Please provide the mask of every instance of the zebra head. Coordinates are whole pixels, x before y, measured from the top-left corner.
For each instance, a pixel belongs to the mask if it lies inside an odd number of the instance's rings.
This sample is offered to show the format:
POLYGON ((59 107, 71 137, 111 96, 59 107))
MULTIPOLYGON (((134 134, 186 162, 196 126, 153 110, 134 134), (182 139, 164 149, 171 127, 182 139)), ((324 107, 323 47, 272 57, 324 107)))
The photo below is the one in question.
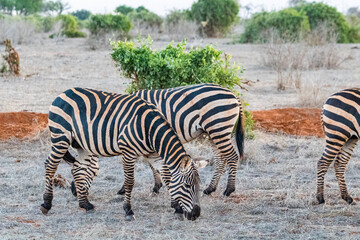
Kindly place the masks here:
POLYGON ((174 209, 177 206, 181 207, 185 215, 188 220, 194 220, 200 216, 201 211, 199 198, 200 184, 200 178, 198 173, 197 168, 202 168, 207 165, 207 161, 193 161, 190 156, 186 155, 182 157, 180 165, 180 171, 177 172, 172 179, 169 186, 169 191, 173 202, 174 200, 174 209))

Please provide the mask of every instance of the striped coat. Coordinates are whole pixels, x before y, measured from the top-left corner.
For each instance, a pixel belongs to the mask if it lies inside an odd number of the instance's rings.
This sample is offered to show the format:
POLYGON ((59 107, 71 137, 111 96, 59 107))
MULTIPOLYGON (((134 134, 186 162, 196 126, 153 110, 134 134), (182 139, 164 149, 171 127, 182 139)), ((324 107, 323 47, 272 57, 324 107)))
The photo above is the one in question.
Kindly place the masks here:
POLYGON ((188 218, 194 220, 200 215, 200 207, 198 198, 199 182, 199 177, 193 161, 186 153, 176 134, 158 110, 152 105, 133 95, 122 95, 81 88, 74 88, 66 91, 58 96, 50 106, 49 117, 49 125, 51 136, 51 151, 45 163, 46 186, 44 196, 44 203, 40 208, 45 215, 52 207, 53 189, 53 177, 61 158, 71 161, 68 151, 70 145, 78 150, 79 156, 74 163, 72 171, 78 196, 79 206, 89 211, 94 209, 93 205, 88 201, 87 192, 92 179, 97 173, 97 162, 98 156, 113 156, 122 155, 125 175, 125 193, 124 208, 127 220, 131 220, 134 214, 131 208, 131 193, 134 182, 134 169, 135 161, 138 157, 155 153, 162 157, 171 175, 171 183, 169 189, 172 201, 179 212, 183 211, 188 218))
POLYGON ((335 160, 334 167, 340 190, 341 197, 350 204, 354 201, 348 192, 345 180, 345 174, 346 166, 352 154, 360 135, 360 88, 355 88, 351 89, 346 89, 334 94, 328 98, 323 107, 322 118, 323 126, 326 137, 326 145, 323 154, 318 162, 317 183, 317 197, 319 204, 324 203, 324 177, 331 163, 335 160))

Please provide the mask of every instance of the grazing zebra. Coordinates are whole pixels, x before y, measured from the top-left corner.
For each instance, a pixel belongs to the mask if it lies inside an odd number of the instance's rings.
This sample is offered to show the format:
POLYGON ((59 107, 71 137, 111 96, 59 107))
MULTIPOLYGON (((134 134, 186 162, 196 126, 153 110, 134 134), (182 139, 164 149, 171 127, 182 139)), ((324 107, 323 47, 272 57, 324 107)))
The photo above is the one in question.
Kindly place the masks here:
MULTIPOLYGON (((236 176, 239 158, 232 144, 231 137, 234 127, 237 126, 235 130, 235 137, 238 151, 242 159, 243 155, 244 135, 242 112, 242 108, 241 104, 237 98, 230 90, 215 84, 200 84, 160 90, 142 90, 132 93, 135 95, 155 105, 164 116, 176 132, 181 142, 186 143, 198 137, 203 133, 207 133, 211 140, 215 154, 215 172, 209 185, 204 191, 205 194, 210 194, 216 190, 219 180, 224 171, 225 165, 228 164, 229 173, 227 187, 223 194, 229 196, 235 189, 236 176)), ((154 175, 155 181, 155 185, 152 191, 157 192, 162 185, 159 172, 152 167, 149 163, 154 175)), ((117 194, 125 194, 124 185, 117 194)))
POLYGON ((53 178, 61 158, 73 164, 72 172, 74 179, 80 207, 90 212, 95 208, 88 200, 88 191, 93 177, 97 175, 98 165, 98 156, 111 156, 122 155, 125 175, 125 191, 124 208, 126 215, 126 220, 132 220, 134 213, 131 208, 131 194, 134 183, 134 170, 135 162, 138 157, 156 153, 163 158, 171 177, 168 187, 173 207, 176 209, 176 213, 184 214, 190 220, 195 220, 200 214, 200 206, 198 195, 200 179, 194 163, 186 153, 175 132, 155 107, 134 95, 122 95, 81 88, 72 88, 61 94, 55 99, 50 107, 49 116, 49 125, 51 136, 51 152, 45 162, 45 169, 46 183, 43 203, 40 208, 44 215, 51 209, 53 196, 53 178), (70 145, 78 150, 79 157, 75 160, 68 151, 70 145))
POLYGON ((334 167, 339 186, 342 199, 343 199, 350 204, 354 201, 350 196, 347 189, 344 175, 345 173, 346 166, 352 154, 360 135, 360 88, 354 88, 352 89, 346 89, 332 95, 325 103, 323 107, 322 118, 323 126, 326 137, 326 147, 318 163, 317 182, 317 199, 320 204, 324 203, 324 177, 332 161, 335 160, 334 167))

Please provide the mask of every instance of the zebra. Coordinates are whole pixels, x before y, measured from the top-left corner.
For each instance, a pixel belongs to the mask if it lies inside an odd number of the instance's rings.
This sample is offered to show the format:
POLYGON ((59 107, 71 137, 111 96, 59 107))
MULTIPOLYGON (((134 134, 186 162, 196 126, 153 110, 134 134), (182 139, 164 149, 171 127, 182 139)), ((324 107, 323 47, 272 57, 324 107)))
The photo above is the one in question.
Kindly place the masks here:
POLYGON ((326 146, 320 159, 317 166, 317 194, 316 196, 319 204, 324 203, 324 177, 331 163, 335 160, 334 166, 341 196, 349 205, 353 202, 353 198, 349 195, 344 177, 347 163, 348 163, 359 138, 360 132, 360 88, 352 88, 343 90, 334 94, 328 98, 323 107, 322 116, 321 115, 326 141, 326 146))
POLYGON ((189 220, 194 220, 200 216, 201 209, 198 196, 200 180, 195 164, 186 152, 176 134, 158 110, 152 105, 133 95, 123 95, 84 88, 72 88, 62 93, 55 99, 50 107, 48 121, 51 137, 51 151, 45 163, 45 191, 43 196, 44 202, 39 209, 46 215, 52 206, 53 192, 53 178, 61 159, 73 163, 72 172, 78 197, 79 206, 89 212, 94 211, 94 206, 88 201, 88 190, 94 177, 98 174, 98 156, 106 157, 122 155, 123 166, 125 175, 125 195, 123 207, 127 221, 134 219, 134 213, 131 207, 131 194, 134 183, 134 168, 136 159, 140 156, 150 155, 156 153, 164 159, 164 163, 171 177, 168 187, 171 198, 171 204, 177 214, 185 215, 189 220), (74 147, 79 153, 78 159, 74 159, 68 151, 70 146, 74 147))
MULTIPOLYGON (((225 165, 228 164, 229 175, 226 189, 223 194, 228 197, 235 189, 236 176, 239 157, 243 158, 244 150, 244 131, 242 111, 242 105, 238 98, 230 90, 215 84, 208 84, 203 84, 191 85, 167 89, 155 90, 142 90, 131 93, 142 99, 155 105, 157 109, 161 112, 176 132, 181 142, 186 143, 198 137, 203 133, 207 133, 212 143, 215 154, 215 172, 209 185, 203 192, 208 195, 216 190, 219 180, 225 169, 225 165), (237 148, 239 156, 237 154, 232 144, 231 138, 234 127, 237 148)), ((162 185, 159 171, 153 168, 150 162, 148 162, 153 172, 155 183, 153 190, 156 194, 162 185)), ((125 194, 124 184, 118 192, 118 194, 125 194)), ((72 184, 73 193, 76 197, 76 192, 74 189, 74 184, 72 184)))

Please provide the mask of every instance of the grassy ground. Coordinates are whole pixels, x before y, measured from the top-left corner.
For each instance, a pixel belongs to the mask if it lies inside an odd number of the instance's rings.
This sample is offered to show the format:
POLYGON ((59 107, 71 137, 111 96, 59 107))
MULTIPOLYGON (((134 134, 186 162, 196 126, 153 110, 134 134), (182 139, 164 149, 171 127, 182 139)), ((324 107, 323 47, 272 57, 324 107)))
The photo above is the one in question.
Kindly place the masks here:
MULTIPOLYGON (((358 227, 360 223, 359 204, 349 206, 341 199, 332 166, 326 177, 325 195, 327 203, 321 206, 314 204, 316 187, 316 165, 324 146, 324 139, 294 137, 256 132, 256 139, 246 142, 246 162, 240 164, 236 192, 229 198, 222 197, 226 182, 224 175, 217 191, 210 196, 201 196, 202 215, 194 222, 174 220, 169 197, 164 188, 157 197, 150 194, 153 182, 150 169, 140 160, 136 166, 136 182, 133 194, 133 207, 136 217, 135 222, 125 222, 121 196, 115 195, 123 180, 122 167, 118 158, 100 158, 101 170, 90 191, 90 200, 96 207, 96 213, 87 214, 78 208, 78 203, 68 189, 56 189, 52 208, 48 216, 43 216, 39 210, 44 189, 44 162, 49 150, 48 131, 34 138, 23 141, 11 140, 0 143, 0 239, 104 239, 108 238, 125 239, 236 239, 243 238, 266 239, 305 239, 337 238, 360 239, 360 231, 358 227)), ((58 43, 45 38, 35 43, 17 47, 21 60, 21 77, 0 77, 0 112, 26 110, 46 113, 49 105, 56 96, 65 89, 76 86, 87 87, 123 93, 126 86, 126 80, 121 79, 109 57, 110 50, 90 51, 84 39, 68 39, 58 43)), ((276 90, 276 73, 261 65, 259 59, 263 53, 263 45, 228 45, 229 40, 206 40, 189 43, 196 46, 215 41, 217 47, 233 55, 235 61, 242 62, 246 69, 245 78, 255 81, 245 96, 251 109, 259 110, 277 107, 299 106, 297 93, 293 88, 281 93, 276 90)), ((329 96, 334 90, 359 85, 360 68, 355 68, 360 58, 360 51, 354 49, 353 58, 336 70, 321 70, 315 76, 328 84, 320 89, 329 96)), ((347 181, 350 192, 357 203, 360 199, 359 174, 360 165, 357 161, 360 151, 357 147, 347 169, 347 181)), ((193 157, 212 158, 211 147, 205 142, 195 141, 185 146, 193 157)), ((213 173, 213 165, 200 170, 203 190, 209 182, 213 173)), ((71 167, 64 163, 59 166, 58 172, 69 180, 71 167)), ((157 42, 156 47, 165 46, 167 42, 157 42)), ((347 51, 352 45, 339 45, 347 51)))
MULTIPOLYGON (((23 141, 14 140, 0 143, 1 155, 0 184, 1 188, 0 207, 0 235, 2 239, 27 239, 72 238, 85 239, 112 238, 125 239, 129 238, 146 239, 193 239, 256 238, 260 239, 273 238, 360 238, 358 227, 360 222, 359 205, 347 205, 340 197, 333 169, 331 168, 326 178, 326 204, 321 206, 314 204, 316 169, 316 163, 322 150, 323 140, 315 138, 301 138, 257 132, 257 139, 246 142, 247 150, 247 159, 239 168, 236 193, 228 199, 222 196, 226 181, 223 176, 219 189, 210 196, 201 196, 202 215, 196 222, 186 221, 182 222, 175 220, 168 195, 163 188, 159 195, 151 195, 152 177, 150 169, 140 160, 136 166, 136 183, 133 192, 133 208, 137 219, 132 222, 125 222, 122 206, 122 196, 115 195, 123 180, 121 165, 118 158, 100 158, 100 173, 94 183, 90 193, 90 200, 96 207, 96 213, 88 214, 78 208, 78 203, 68 189, 55 189, 53 207, 47 217, 42 215, 39 209, 44 188, 44 173, 43 162, 49 150, 47 131, 34 139, 23 141)), ((357 173, 360 168, 360 164, 354 160, 359 158, 360 152, 357 148, 347 171, 348 186, 351 194, 358 203, 360 195, 360 188, 358 184, 360 177, 357 173)), ((199 142, 196 141, 185 145, 190 155, 211 158, 210 147, 206 142, 202 144, 199 152, 199 142)), ((203 190, 213 174, 213 166, 200 170, 203 190)), ((59 166, 58 173, 70 180, 70 166, 64 163, 59 166)))

